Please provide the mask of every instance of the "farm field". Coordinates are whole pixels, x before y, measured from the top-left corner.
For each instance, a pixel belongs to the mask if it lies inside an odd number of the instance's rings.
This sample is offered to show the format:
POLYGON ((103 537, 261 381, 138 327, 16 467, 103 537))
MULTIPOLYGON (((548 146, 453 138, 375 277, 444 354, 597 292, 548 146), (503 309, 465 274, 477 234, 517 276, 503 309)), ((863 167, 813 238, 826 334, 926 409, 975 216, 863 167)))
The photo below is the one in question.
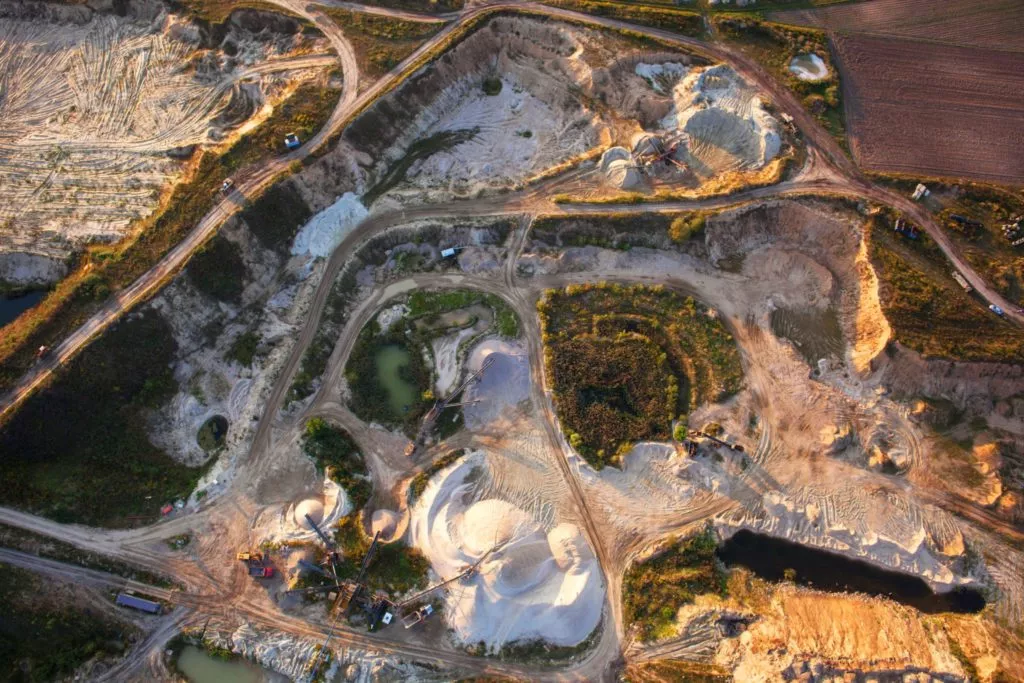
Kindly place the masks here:
POLYGON ((1024 16, 1024 4, 1013 0, 949 0, 942 2, 928 2, 924 0, 874 0, 870 2, 844 3, 826 7, 777 11, 770 14, 769 19, 782 23, 817 27, 843 32, 859 32, 919 39, 941 43, 1007 50, 1024 51, 1024 33, 1020 29, 1024 16))
POLYGON ((889 38, 869 36, 837 36, 834 41, 842 75, 851 148, 856 160, 863 168, 985 180, 1001 183, 1020 183, 1024 176, 1024 56, 1015 53, 910 41, 896 42, 889 38))

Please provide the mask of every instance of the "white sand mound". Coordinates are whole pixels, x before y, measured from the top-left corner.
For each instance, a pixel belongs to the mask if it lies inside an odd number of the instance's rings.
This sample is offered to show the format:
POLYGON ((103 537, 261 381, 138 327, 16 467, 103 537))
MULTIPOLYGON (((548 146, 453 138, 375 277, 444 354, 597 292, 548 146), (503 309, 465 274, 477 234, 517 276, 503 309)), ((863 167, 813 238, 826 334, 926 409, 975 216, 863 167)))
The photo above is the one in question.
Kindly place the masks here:
POLYGON ((389 540, 393 537, 399 521, 400 517, 396 511, 385 509, 378 509, 373 514, 371 521, 372 532, 375 534, 379 533, 382 539, 389 540))
POLYGON ((745 81, 728 66, 718 65, 703 69, 692 69, 673 90, 675 109, 660 122, 664 128, 684 130, 689 139, 688 150, 676 153, 701 176, 709 176, 733 170, 757 170, 777 156, 782 146, 778 123, 764 108, 758 91, 745 81))
POLYGON ((314 499, 307 499, 298 504, 295 508, 294 513, 294 521, 298 526, 312 529, 305 517, 308 515, 318 526, 323 521, 324 515, 324 507, 321 501, 314 499))
POLYGON ((293 255, 309 255, 315 257, 328 257, 349 232, 369 214, 358 196, 348 191, 330 206, 317 214, 303 226, 296 237, 291 251, 293 255))
POLYGON ((801 80, 810 82, 823 80, 828 77, 829 71, 824 62, 818 54, 806 54, 798 55, 790 62, 789 71, 795 75, 801 80))
POLYGON ((491 648, 519 640, 541 639, 560 645, 574 645, 588 636, 599 623, 604 601, 604 585, 596 559, 577 527, 562 523, 547 533, 529 513, 504 500, 489 498, 479 500, 475 484, 467 480, 470 473, 485 465, 483 453, 477 452, 437 475, 428 486, 412 513, 411 534, 414 545, 424 552, 436 573, 447 579, 484 557, 478 572, 456 584, 449 593, 446 618, 458 637, 465 642, 485 642, 491 648))
POLYGON ((607 177, 610 183, 621 189, 632 189, 638 187, 642 181, 642 176, 632 161, 618 160, 610 163, 607 173, 607 177))

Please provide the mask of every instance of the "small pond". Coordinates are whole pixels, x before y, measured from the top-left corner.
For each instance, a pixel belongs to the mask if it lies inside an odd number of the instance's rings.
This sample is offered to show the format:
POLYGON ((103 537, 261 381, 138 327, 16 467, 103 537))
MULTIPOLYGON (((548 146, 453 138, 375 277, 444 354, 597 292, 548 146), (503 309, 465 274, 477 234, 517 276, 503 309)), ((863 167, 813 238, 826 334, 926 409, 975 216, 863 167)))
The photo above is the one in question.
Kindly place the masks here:
POLYGON ((375 358, 378 383, 387 391, 390 410, 397 416, 401 416, 416 402, 417 392, 416 388, 401 376, 401 370, 410 364, 410 355, 408 350, 401 346, 392 344, 381 347, 376 353, 375 358))
POLYGON ((197 441, 201 448, 206 451, 212 451, 222 446, 225 441, 229 424, 227 419, 224 416, 216 415, 209 418, 200 428, 197 435, 197 441))
POLYGON ((224 660, 214 657, 198 647, 188 645, 183 649, 176 662, 177 667, 187 679, 193 683, 276 683, 289 680, 273 672, 262 668, 244 659, 224 660))
POLYGON ((4 326, 16 319, 21 313, 31 308, 41 301, 48 292, 45 290, 35 290, 10 296, 0 295, 0 327, 4 326))
POLYGON ((824 310, 812 309, 801 310, 781 308, 771 311, 770 324, 772 331, 776 336, 792 341, 799 352, 813 368, 817 366, 817 360, 824 358, 842 358, 844 351, 844 340, 837 314, 832 307, 824 310))
POLYGON ((820 56, 812 53, 798 55, 792 59, 789 65, 789 71, 798 77, 798 79, 811 82, 826 79, 829 75, 829 70, 820 56))
POLYGON ((960 588, 944 593, 934 594, 926 582, 915 576, 883 569, 874 565, 836 554, 741 529, 715 551, 719 558, 729 566, 740 565, 746 567, 762 578, 772 581, 784 581, 786 569, 796 571, 794 581, 799 584, 831 592, 857 592, 890 598, 897 602, 914 607, 926 613, 954 612, 963 613, 977 612, 985 607, 985 599, 976 589, 960 588))

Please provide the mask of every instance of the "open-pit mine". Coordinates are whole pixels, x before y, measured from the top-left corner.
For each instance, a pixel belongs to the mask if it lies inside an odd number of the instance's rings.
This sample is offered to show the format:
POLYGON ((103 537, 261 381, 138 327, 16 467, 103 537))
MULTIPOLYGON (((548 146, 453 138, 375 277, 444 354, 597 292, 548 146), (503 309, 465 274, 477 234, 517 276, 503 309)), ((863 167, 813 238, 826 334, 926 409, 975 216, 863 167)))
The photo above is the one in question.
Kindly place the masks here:
MULTIPOLYGON (((219 3, 212 0, 0 1, 0 362, 0 651, 0 672, 10 680, 197 681, 599 680, 604 681, 1024 681, 1024 265, 1024 204, 1018 189, 957 182, 962 154, 927 178, 866 174, 874 101, 856 88, 883 88, 849 71, 852 46, 880 41, 767 22, 743 7, 651 8, 616 2, 219 3)), ((808 8, 793 16, 824 27, 848 15, 808 8)))

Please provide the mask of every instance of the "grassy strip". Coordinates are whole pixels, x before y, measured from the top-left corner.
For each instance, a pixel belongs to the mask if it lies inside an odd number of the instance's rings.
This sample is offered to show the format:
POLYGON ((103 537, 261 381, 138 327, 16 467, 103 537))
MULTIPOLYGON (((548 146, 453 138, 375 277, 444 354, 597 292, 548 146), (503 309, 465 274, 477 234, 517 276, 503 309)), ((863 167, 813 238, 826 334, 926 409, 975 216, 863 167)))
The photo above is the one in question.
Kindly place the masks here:
POLYGON ((968 181, 958 181, 954 184, 940 179, 912 177, 904 175, 872 173, 872 179, 906 196, 911 195, 918 183, 925 183, 932 194, 918 201, 936 216, 936 220, 957 245, 958 250, 976 271, 1002 295, 1018 305, 1024 306, 1024 245, 1014 247, 1001 231, 1004 224, 1013 224, 1015 218, 1024 217, 1024 197, 1001 187, 968 181), (953 217, 960 216, 977 223, 972 225, 953 217))
POLYGON ((176 463, 151 443, 146 432, 146 417, 151 409, 166 402, 178 388, 169 367, 177 351, 170 327, 155 311, 149 310, 121 321, 61 369, 49 386, 29 397, 0 430, 0 495, 0 502, 61 521, 103 526, 132 526, 136 521, 151 522, 159 517, 159 509, 165 502, 188 497, 205 468, 192 468, 176 463))
POLYGON ((951 266, 937 245, 923 232, 916 241, 904 238, 892 230, 893 215, 885 210, 873 216, 869 226, 869 255, 880 282, 879 295, 883 312, 892 327, 895 340, 929 357, 974 361, 1024 362, 1024 347, 1020 342, 1020 334, 1014 325, 995 316, 977 295, 965 293, 951 276, 951 266))
POLYGON ((430 480, 435 474, 453 464, 461 458, 466 453, 466 449, 458 449, 450 452, 435 461, 425 470, 416 475, 410 483, 409 490, 409 504, 412 505, 422 494, 430 480))
POLYGON ((801 163, 795 150, 775 159, 758 171, 733 171, 716 176, 708 180, 695 189, 659 189, 652 193, 630 192, 621 191, 601 197, 587 197, 566 193, 555 194, 550 199, 557 204, 637 205, 652 202, 704 199, 727 196, 740 192, 777 184, 799 169, 801 163))
POLYGON ((319 473, 328 473, 332 480, 344 488, 354 511, 358 512, 366 505, 372 492, 372 487, 366 466, 357 446, 348 433, 341 428, 321 418, 312 418, 306 422, 302 440, 303 452, 314 461, 319 473))
POLYGON ((33 363, 36 349, 42 345, 53 346, 85 322, 106 300, 111 292, 122 290, 145 273, 188 234, 219 200, 218 189, 222 180, 240 168, 280 154, 284 132, 312 130, 326 122, 340 93, 337 89, 306 85, 298 88, 267 120, 220 155, 208 151, 202 154, 187 180, 176 186, 159 211, 142 222, 133 238, 112 247, 92 247, 80 260, 79 267, 55 287, 42 302, 5 327, 0 343, 0 389, 10 389, 33 363))
POLYGON ((178 585, 165 577, 98 554, 80 549, 68 543, 5 524, 0 524, 0 546, 10 548, 41 557, 50 559, 112 574, 143 583, 166 588, 173 588, 178 585))
POLYGON ((734 43, 776 75, 802 101, 803 105, 815 118, 839 143, 844 150, 849 149, 838 72, 833 62, 826 35, 823 31, 765 22, 746 16, 719 15, 712 18, 717 30, 727 40, 734 43), (828 78, 814 82, 799 80, 789 69, 790 62, 797 55, 815 53, 822 59, 829 71, 828 78))
POLYGON ((538 304, 545 348, 545 361, 559 418, 573 447, 596 469, 618 462, 636 440, 669 440, 671 421, 682 418, 702 403, 720 400, 738 390, 743 377, 738 348, 719 320, 698 302, 660 287, 626 286, 603 284, 571 286, 563 290, 548 290, 538 304))
POLYGON ((465 0, 373 0, 370 2, 366 2, 367 5, 384 7, 428 14, 437 13, 447 13, 461 10, 465 5, 465 0))
POLYGON ((321 6, 321 10, 343 29, 346 37, 352 45, 360 73, 374 80, 387 73, 410 55, 428 39, 438 33, 446 24, 439 22, 410 21, 393 17, 351 11, 335 7, 321 6))
POLYGON ((691 37, 704 37, 705 31, 703 19, 700 13, 668 7, 642 4, 631 4, 598 0, 544 0, 544 4, 565 9, 593 15, 652 27, 691 37))
POLYGON ((624 575, 622 591, 626 624, 637 631, 641 641, 648 642, 663 639, 675 635, 677 613, 679 608, 694 601, 696 595, 709 593, 725 597, 727 591, 725 571, 721 568, 715 556, 717 544, 714 533, 709 527, 700 533, 680 541, 670 541, 667 548, 656 556, 631 566, 624 575))
POLYGON ((90 608, 75 608, 67 596, 55 595, 53 583, 21 568, 0 564, 0 652, 0 679, 7 681, 46 681, 63 680, 88 661, 98 657, 104 658, 122 656, 134 638, 134 630, 114 622, 90 608))
POLYGON ((473 290, 458 290, 431 292, 417 290, 411 294, 408 300, 409 311, 408 318, 414 320, 420 318, 437 315, 469 307, 476 304, 483 304, 491 308, 495 315, 493 327, 500 335, 509 338, 517 337, 519 333, 519 321, 513 310, 498 296, 473 290))
POLYGON ((217 30, 221 25, 225 24, 233 13, 240 10, 253 10, 286 16, 301 22, 306 26, 313 26, 307 20, 294 16, 278 5, 260 0, 168 0, 171 7, 187 16, 191 21, 202 24, 208 24, 210 28, 217 30))
POLYGON ((734 680, 730 672, 726 669, 718 665, 670 659, 664 659, 630 664, 622 674, 622 683, 646 683, 650 681, 676 681, 688 683, 728 683, 734 680))

